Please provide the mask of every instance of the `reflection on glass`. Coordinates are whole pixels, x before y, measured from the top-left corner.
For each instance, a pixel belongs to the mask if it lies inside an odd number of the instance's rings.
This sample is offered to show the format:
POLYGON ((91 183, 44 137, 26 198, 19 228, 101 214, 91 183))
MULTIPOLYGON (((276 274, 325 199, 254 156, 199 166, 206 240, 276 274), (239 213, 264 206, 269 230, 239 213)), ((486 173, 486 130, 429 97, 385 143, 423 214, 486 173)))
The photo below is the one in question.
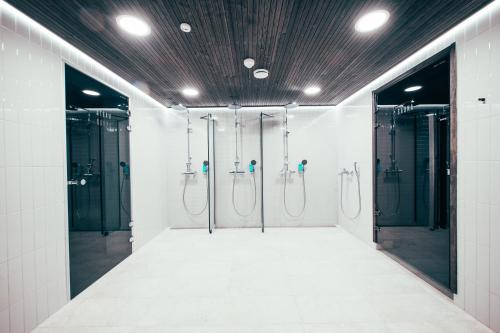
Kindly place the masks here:
POLYGON ((67 110, 68 185, 70 265, 70 275, 71 295, 74 297, 131 253, 130 232, 130 187, 128 119, 127 113, 120 110, 86 110, 67 110))

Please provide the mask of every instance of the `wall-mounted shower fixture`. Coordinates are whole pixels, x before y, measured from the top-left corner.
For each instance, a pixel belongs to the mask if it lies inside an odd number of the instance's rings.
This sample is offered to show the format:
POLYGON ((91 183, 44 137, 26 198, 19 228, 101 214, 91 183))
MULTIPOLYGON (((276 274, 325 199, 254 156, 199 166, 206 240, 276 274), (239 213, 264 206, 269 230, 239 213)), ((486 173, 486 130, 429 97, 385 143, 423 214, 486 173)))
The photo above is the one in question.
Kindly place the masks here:
POLYGON ((235 192, 236 182, 238 175, 244 175, 246 172, 240 168, 241 161, 239 154, 239 136, 238 134, 241 130, 241 120, 238 114, 238 110, 242 107, 238 105, 232 105, 228 107, 234 111, 234 119, 235 141, 235 149, 234 170, 228 172, 233 175, 232 190, 232 203, 234 211, 241 217, 247 217, 251 215, 254 211, 256 207, 257 197, 257 192, 255 174, 255 170, 256 160, 251 160, 248 166, 250 175, 252 176, 253 192, 253 202, 251 210, 247 213, 242 213, 237 207, 235 197, 235 192))
POLYGON ((302 206, 298 214, 292 214, 287 204, 287 184, 288 180, 292 175, 295 171, 289 168, 288 142, 288 138, 290 133, 288 129, 288 110, 299 106, 295 103, 285 105, 285 111, 283 119, 283 166, 281 172, 283 176, 284 180, 283 187, 283 201, 285 212, 290 216, 296 218, 300 217, 304 213, 306 205, 307 199, 306 193, 305 174, 305 165, 307 164, 307 160, 302 160, 298 165, 297 170, 302 180, 302 185, 303 199, 302 206))
POLYGON ((122 170, 122 179, 120 187, 120 192, 119 196, 121 209, 122 209, 129 218, 131 218, 131 215, 129 211, 123 201, 123 193, 125 185, 125 181, 130 179, 130 165, 124 161, 120 161, 120 163, 119 164, 122 170))
MULTIPOLYGON (((188 206, 186 202, 186 192, 188 183, 191 176, 195 179, 197 172, 192 167, 191 143, 192 125, 189 108, 185 108, 187 115, 187 153, 186 170, 182 173, 185 177, 182 197, 185 210, 188 214, 195 216, 201 215, 206 209, 208 205, 208 195, 209 194, 205 193, 205 202, 202 209, 198 211, 192 211, 188 206)), ((208 169, 208 161, 205 160, 202 165, 202 173, 205 179, 206 186, 204 187, 208 188, 208 181, 207 177, 208 169)))
MULTIPOLYGON (((400 209, 401 199, 401 185, 400 174, 404 171, 399 168, 396 156, 396 147, 397 125, 397 117, 413 111, 414 107, 413 104, 413 100, 407 102, 400 105, 394 107, 392 111, 391 118, 391 124, 389 132, 390 138, 390 167, 384 170, 385 176, 387 178, 393 178, 395 187, 394 195, 395 193, 396 204, 394 210, 391 214, 386 214, 383 216, 394 216, 398 214, 400 209)), ((384 215, 384 213, 379 207, 379 213, 384 215)))
POLYGON ((360 186, 360 174, 358 164, 356 161, 353 165, 353 170, 348 170, 344 168, 338 173, 341 178, 340 197, 340 202, 341 210, 344 215, 350 219, 355 219, 360 216, 362 206, 360 186), (355 176, 357 181, 357 188, 358 206, 355 215, 351 216, 346 213, 344 207, 344 199, 343 201, 344 193, 344 176, 352 177, 355 176))

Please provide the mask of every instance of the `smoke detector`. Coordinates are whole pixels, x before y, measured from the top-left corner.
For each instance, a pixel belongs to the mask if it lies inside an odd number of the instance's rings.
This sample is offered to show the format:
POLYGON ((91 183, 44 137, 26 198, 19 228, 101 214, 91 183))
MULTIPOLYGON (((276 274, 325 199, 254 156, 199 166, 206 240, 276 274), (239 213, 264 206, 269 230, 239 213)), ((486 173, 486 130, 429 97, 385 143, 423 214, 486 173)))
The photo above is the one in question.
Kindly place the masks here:
POLYGON ((253 73, 254 77, 257 79, 264 79, 268 77, 269 75, 269 71, 266 69, 264 69, 260 68, 262 69, 256 69, 253 73))
POLYGON ((255 60, 252 58, 248 58, 244 59, 243 63, 246 68, 251 69, 255 64, 255 60))
POLYGON ((181 31, 188 33, 191 31, 191 26, 187 23, 181 23, 180 26, 181 31))

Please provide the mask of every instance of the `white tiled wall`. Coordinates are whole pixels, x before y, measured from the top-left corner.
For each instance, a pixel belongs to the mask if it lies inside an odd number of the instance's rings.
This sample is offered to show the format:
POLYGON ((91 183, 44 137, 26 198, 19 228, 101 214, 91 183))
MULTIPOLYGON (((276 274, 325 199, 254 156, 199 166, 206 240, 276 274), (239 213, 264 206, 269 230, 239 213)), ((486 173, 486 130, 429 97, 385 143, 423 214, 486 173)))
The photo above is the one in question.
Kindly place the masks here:
POLYGON ((132 209, 135 222, 134 234, 135 238, 134 249, 142 245, 167 226, 166 204, 166 184, 167 152, 164 147, 173 114, 156 102, 88 57, 15 10, 4 2, 0 0, 0 332, 28 332, 68 301, 67 195, 66 184, 66 161, 64 95, 64 63, 68 63, 129 96, 132 113, 131 153, 132 209))
MULTIPOLYGON (((296 171, 298 163, 303 159, 307 159, 306 184, 307 205, 303 215, 297 218, 286 215, 283 206, 283 179, 280 173, 283 163, 283 108, 255 108, 243 108, 239 111, 242 121, 239 144, 241 163, 241 169, 248 171, 248 162, 253 159, 257 161, 255 177, 257 185, 257 203, 254 211, 249 217, 241 217, 236 214, 232 206, 232 188, 233 176, 228 173, 234 169, 235 142, 234 123, 234 113, 226 109, 207 109, 191 111, 193 124, 192 147, 194 168, 200 171, 202 161, 207 158, 207 144, 206 121, 198 119, 209 111, 216 116, 215 143, 216 195, 216 218, 218 227, 260 227, 261 162, 260 157, 260 112, 264 112, 275 116, 264 120, 264 190, 265 220, 267 226, 327 226, 336 224, 337 219, 336 204, 337 182, 337 174, 334 110, 330 107, 302 107, 289 113, 289 154, 290 168, 296 171)), ((178 140, 172 140, 171 151, 177 172, 169 175, 169 183, 176 186, 169 186, 169 198, 172 226, 178 228, 207 227, 207 213, 200 216, 191 216, 184 211, 182 203, 182 192, 184 184, 184 176, 180 174, 185 168, 187 143, 185 137, 185 113, 179 113, 180 121, 176 132, 170 135, 178 140)), ((252 179, 248 173, 238 177, 235 189, 235 201, 238 209, 245 215, 251 211, 253 200, 252 179)), ((204 206, 206 181, 202 175, 198 175, 189 184, 186 197, 190 208, 194 211, 204 206)), ((287 201, 292 214, 298 214, 302 205, 302 184, 298 174, 294 174, 287 190, 287 201)))
POLYGON ((371 92, 451 44, 456 42, 458 86, 458 217, 458 294, 454 296, 456 303, 495 331, 500 332, 500 225, 500 135, 500 23, 500 1, 496 1, 421 50, 340 104, 337 111, 338 139, 351 144, 340 145, 338 160, 340 166, 359 160, 364 170, 362 177, 363 211, 358 221, 351 221, 339 214, 340 224, 368 243, 372 241, 372 117, 371 92), (478 97, 486 97, 485 105, 478 102, 478 97))

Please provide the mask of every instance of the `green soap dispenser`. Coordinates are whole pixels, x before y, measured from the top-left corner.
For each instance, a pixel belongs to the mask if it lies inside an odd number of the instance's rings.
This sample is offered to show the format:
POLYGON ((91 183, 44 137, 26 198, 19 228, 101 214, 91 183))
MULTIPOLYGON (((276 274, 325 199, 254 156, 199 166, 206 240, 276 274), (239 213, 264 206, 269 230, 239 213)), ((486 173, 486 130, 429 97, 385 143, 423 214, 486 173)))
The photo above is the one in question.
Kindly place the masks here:
POLYGON ((255 172, 255 168, 256 162, 255 160, 251 160, 251 162, 249 164, 249 171, 250 173, 254 173, 255 172))
POLYGON ((202 168, 202 172, 203 174, 207 174, 208 172, 208 161, 205 160, 203 163, 202 168))
POLYGON ((304 173, 305 169, 305 165, 307 164, 307 160, 303 159, 305 160, 300 161, 302 162, 298 164, 298 172, 300 173, 304 173))

